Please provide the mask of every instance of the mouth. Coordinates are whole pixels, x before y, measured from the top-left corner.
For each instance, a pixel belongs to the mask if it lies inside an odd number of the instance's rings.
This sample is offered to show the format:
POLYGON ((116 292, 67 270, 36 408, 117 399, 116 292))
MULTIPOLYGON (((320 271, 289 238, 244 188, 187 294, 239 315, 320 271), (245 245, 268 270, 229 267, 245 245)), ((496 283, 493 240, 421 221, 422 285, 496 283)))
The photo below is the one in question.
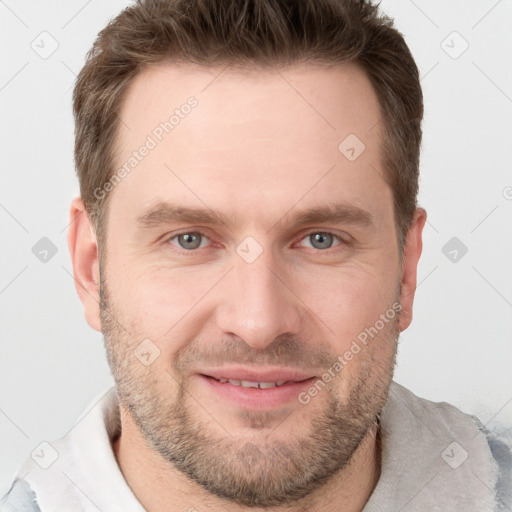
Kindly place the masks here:
POLYGON ((200 381, 224 403, 227 401, 234 405, 245 409, 256 410, 266 410, 273 409, 298 402, 298 397, 301 392, 313 383, 316 377, 294 370, 283 369, 259 371, 238 368, 240 369, 212 369, 196 374, 200 381))
POLYGON ((252 381, 231 379, 225 378, 218 379, 214 379, 222 383, 228 383, 235 386, 240 386, 248 388, 268 389, 282 386, 289 382, 295 382, 293 381, 287 381, 281 380, 283 381, 269 382, 258 382, 252 381))
POLYGON ((223 377, 217 378, 210 376, 202 374, 204 377, 211 378, 221 383, 226 383, 230 384, 234 386, 238 386, 246 388, 265 389, 269 389, 283 386, 289 384, 294 384, 299 382, 303 382, 311 379, 309 378, 298 380, 289 380, 267 381, 254 381, 246 380, 234 379, 223 377))

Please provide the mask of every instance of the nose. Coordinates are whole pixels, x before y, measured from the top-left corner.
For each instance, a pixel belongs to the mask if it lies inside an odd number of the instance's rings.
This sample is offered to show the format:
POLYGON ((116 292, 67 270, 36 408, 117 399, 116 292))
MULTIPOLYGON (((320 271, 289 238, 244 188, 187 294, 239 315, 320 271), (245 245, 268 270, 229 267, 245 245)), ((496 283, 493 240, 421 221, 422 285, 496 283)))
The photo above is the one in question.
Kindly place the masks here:
POLYGON ((216 317, 218 327, 225 334, 236 335, 254 349, 265 349, 277 337, 284 334, 295 335, 299 332, 302 315, 300 313, 300 302, 294 293, 289 272, 285 272, 277 265, 270 251, 264 251, 254 262, 248 263, 234 253, 234 267, 223 284, 216 317))

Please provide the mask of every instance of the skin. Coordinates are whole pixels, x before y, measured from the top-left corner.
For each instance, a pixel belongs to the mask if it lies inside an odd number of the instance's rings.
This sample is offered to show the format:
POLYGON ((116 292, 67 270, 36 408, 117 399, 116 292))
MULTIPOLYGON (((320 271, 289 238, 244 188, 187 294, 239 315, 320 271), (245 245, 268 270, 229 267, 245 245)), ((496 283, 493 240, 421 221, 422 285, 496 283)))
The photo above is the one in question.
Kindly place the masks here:
POLYGON ((205 68, 167 63, 145 69, 130 85, 122 109, 116 159, 119 168, 170 113, 193 95, 199 104, 110 192, 106 242, 100 261, 95 233, 80 197, 72 201, 68 239, 77 287, 89 326, 104 333, 107 351, 121 401, 122 434, 113 447, 124 478, 147 511, 199 510, 224 511, 258 510, 361 511, 379 479, 379 436, 375 418, 385 401, 394 366, 398 334, 410 325, 426 212, 418 207, 408 233, 401 263, 395 228, 392 192, 385 180, 380 147, 382 128, 379 102, 366 75, 352 64, 326 69, 309 63, 267 72, 205 68), (251 410, 227 400, 206 386, 197 374, 207 363, 234 362, 260 369, 282 367, 297 368, 319 378, 359 335, 398 301, 403 309, 306 406, 297 400, 263 410, 251 410), (228 498, 187 476, 171 458, 178 436, 189 440, 182 448, 188 455, 207 444, 208 456, 198 456, 196 468, 214 468, 220 483, 260 483, 260 501, 228 498), (225 215, 230 224, 210 225, 180 221, 143 226, 136 220, 163 201, 190 208, 206 208, 225 215), (366 211, 373 222, 315 221, 298 227, 292 220, 299 210, 335 204, 341 203, 366 211), (297 460, 302 472, 318 454, 318 471, 330 464, 333 470, 301 493, 290 485, 301 477, 287 462, 297 460), (355 161, 349 161, 337 148, 348 134, 356 134, 366 148, 355 161), (161 352, 151 365, 145 367, 132 353, 145 338, 161 352), (235 250, 249 236, 256 240, 263 252, 249 264, 235 250), (192 251, 182 248, 175 234, 203 232, 201 247, 192 251), (281 478, 290 484, 289 493, 273 500, 263 492, 281 478), (318 248, 309 234, 334 233, 331 247, 318 248), (342 428, 339 446, 328 435, 333 429, 342 428), (329 413, 336 422, 329 427, 329 413))

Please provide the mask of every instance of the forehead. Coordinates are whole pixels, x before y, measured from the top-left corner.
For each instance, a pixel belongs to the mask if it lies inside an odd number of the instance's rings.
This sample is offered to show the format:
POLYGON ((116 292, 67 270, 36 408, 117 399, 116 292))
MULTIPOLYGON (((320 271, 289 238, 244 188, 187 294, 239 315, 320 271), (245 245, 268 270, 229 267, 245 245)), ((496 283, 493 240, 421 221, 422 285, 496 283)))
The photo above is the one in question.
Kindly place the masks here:
MULTIPOLYGON (((382 180, 380 106, 370 81, 360 68, 351 64, 327 68, 311 63, 270 70, 242 70, 231 67, 208 68, 193 65, 164 63, 145 69, 135 78, 126 92, 122 107, 116 149, 115 168, 129 168, 129 175, 112 192, 120 201, 129 201, 136 213, 158 201, 169 200, 188 206, 198 206, 198 199, 212 207, 238 208, 280 214, 303 196, 305 204, 335 195, 356 204, 376 199, 388 185, 382 180), (142 146, 150 148, 140 156, 142 146)), ((384 193, 384 198, 390 199, 389 190, 384 193)))
POLYGON ((121 143, 132 142, 130 136, 140 132, 151 133, 158 124, 165 121, 191 97, 195 97, 200 106, 183 126, 173 134, 194 135, 198 137, 209 135, 198 146, 206 146, 210 140, 217 143, 226 128, 237 128, 237 133, 230 134, 241 139, 248 136, 252 140, 255 135, 279 135, 279 140, 295 141, 298 135, 308 136, 313 132, 320 133, 335 141, 349 129, 358 132, 362 139, 381 117, 379 103, 372 86, 364 71, 354 64, 325 67, 310 62, 283 68, 265 69, 254 68, 242 69, 231 66, 214 68, 185 64, 162 63, 145 69, 135 77, 126 92, 120 115, 122 122, 120 126, 119 137, 121 143), (218 133, 209 130, 213 127, 220 129, 218 133))

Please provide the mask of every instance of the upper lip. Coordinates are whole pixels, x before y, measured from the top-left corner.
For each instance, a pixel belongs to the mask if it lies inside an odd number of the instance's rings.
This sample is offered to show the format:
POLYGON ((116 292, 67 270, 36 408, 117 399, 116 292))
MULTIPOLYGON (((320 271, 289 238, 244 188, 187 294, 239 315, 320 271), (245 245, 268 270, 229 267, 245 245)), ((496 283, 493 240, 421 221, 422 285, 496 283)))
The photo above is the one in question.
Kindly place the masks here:
POLYGON ((199 373, 216 379, 241 380, 255 382, 302 381, 314 377, 313 373, 291 368, 262 368, 260 369, 245 367, 222 366, 224 367, 209 368, 203 369, 199 373))

